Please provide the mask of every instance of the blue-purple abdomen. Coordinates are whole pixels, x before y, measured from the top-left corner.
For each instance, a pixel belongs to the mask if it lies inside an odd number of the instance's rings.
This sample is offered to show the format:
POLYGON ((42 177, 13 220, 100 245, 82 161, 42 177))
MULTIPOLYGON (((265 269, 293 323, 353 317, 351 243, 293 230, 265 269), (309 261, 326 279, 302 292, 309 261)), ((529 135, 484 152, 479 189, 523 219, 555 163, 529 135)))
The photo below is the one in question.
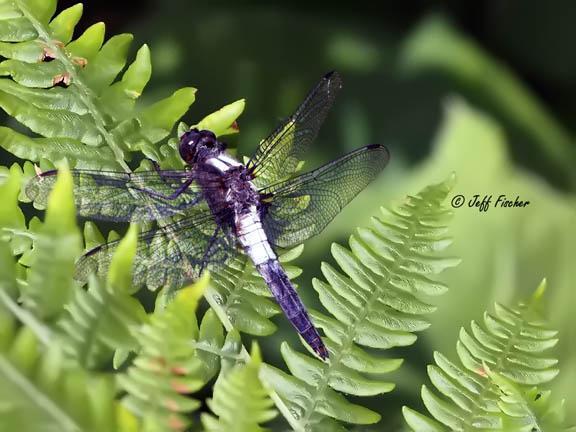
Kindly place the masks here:
POLYGON ((277 259, 273 259, 256 266, 258 271, 263 277, 285 315, 302 337, 315 352, 325 361, 328 357, 328 352, 317 330, 312 323, 306 310, 289 279, 277 259))

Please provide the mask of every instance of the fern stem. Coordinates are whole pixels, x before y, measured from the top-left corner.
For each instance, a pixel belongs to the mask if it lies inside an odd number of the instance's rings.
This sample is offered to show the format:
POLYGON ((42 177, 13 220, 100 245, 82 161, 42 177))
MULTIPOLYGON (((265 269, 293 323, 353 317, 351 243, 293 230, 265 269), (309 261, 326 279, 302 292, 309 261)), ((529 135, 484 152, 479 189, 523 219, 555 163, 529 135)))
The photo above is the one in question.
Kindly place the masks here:
POLYGON ((79 96, 94 120, 97 128, 107 144, 112 150, 119 165, 127 172, 131 172, 131 170, 125 162, 123 154, 118 143, 115 138, 106 128, 104 118, 96 106, 93 102, 94 95, 92 91, 82 80, 75 67, 64 50, 50 38, 50 35, 43 26, 20 0, 15 0, 15 3, 37 32, 39 36, 48 47, 54 52, 63 65, 66 71, 69 75, 73 84, 77 87, 79 96))
POLYGON ((63 411, 48 397, 43 394, 40 389, 31 383, 20 371, 13 367, 11 363, 2 356, 0 356, 0 370, 1 374, 12 382, 15 386, 23 391, 30 399, 34 401, 36 406, 41 408, 55 419, 63 428, 63 432, 72 432, 81 431, 80 426, 63 411))
POLYGON ((221 358, 224 358, 236 361, 245 361, 245 358, 241 355, 234 355, 224 352, 221 350, 212 348, 211 346, 207 346, 204 342, 197 343, 199 342, 193 340, 189 343, 194 349, 212 354, 213 354, 221 358))
MULTIPOLYGON (((223 308, 214 300, 220 295, 210 285, 206 290, 205 297, 211 307, 215 312, 221 322, 224 326, 227 332, 233 331, 234 327, 223 308)), ((293 430, 300 432, 304 432, 304 430, 298 422, 294 418, 289 409, 281 398, 274 390, 267 388, 270 397, 273 401, 275 405, 287 421, 293 430)), ((250 360, 250 354, 243 344, 242 344, 240 352, 240 358, 244 363, 248 363, 250 360)), ((262 367, 267 366, 263 362, 262 367)))
POLYGON ((47 346, 52 342, 52 333, 49 328, 40 321, 29 311, 23 308, 8 295, 4 290, 0 289, 0 302, 4 304, 8 310, 33 332, 40 342, 47 346))

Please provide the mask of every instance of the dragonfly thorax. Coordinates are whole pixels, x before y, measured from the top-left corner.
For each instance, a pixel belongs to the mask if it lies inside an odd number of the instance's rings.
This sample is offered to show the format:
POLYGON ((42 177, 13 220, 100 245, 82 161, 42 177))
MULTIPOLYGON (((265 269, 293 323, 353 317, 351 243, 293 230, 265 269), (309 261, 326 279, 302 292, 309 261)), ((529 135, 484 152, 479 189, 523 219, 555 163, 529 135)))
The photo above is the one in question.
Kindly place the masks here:
POLYGON ((226 194, 226 201, 235 208, 237 214, 249 211, 252 207, 257 205, 259 201, 259 195, 257 190, 252 183, 246 166, 240 165, 227 170, 224 177, 224 183, 227 191, 226 194))
POLYGON ((217 157, 221 152, 225 150, 225 144, 217 139, 213 132, 206 130, 199 130, 195 128, 187 132, 186 132, 180 137, 179 152, 183 160, 190 165, 200 162, 213 157, 217 157))

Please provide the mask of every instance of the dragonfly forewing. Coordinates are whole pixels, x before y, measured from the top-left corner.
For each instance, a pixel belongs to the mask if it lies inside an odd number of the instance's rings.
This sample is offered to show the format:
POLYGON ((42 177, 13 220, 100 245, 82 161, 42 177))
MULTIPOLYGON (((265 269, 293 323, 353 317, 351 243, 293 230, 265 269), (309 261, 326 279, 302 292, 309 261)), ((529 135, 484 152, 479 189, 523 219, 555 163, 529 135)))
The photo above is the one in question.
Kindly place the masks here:
MULTIPOLYGON (((216 268, 225 265, 237 252, 233 235, 228 227, 216 225, 212 215, 207 211, 200 212, 165 226, 154 228, 139 235, 133 266, 133 284, 137 287, 145 286, 153 290, 163 287, 170 289, 177 289, 189 282, 198 278, 203 270, 216 268)), ((113 256, 119 243, 115 241, 97 247, 86 253, 77 263, 75 275, 75 279, 82 282, 86 281, 91 274, 105 275, 108 271, 113 256)))
POLYGON ((370 145, 354 151, 313 171, 266 188, 260 191, 263 201, 263 225, 271 242, 278 247, 292 247, 321 232, 336 215, 382 171, 389 161, 389 153, 385 146, 377 145, 370 145))
MULTIPOLYGON (((185 210, 199 203, 202 199, 202 190, 194 181, 192 171, 148 171, 131 173, 107 171, 73 170, 71 172, 74 182, 74 196, 78 214, 85 217, 118 222, 131 222, 150 221, 185 214, 185 210)), ((44 207, 47 203, 48 196, 55 183, 57 171, 48 171, 38 175, 29 182, 26 188, 26 195, 37 204, 44 207)))
POLYGON ((256 152, 247 165, 248 170, 252 172, 255 184, 260 187, 271 184, 290 177, 296 172, 304 158, 305 153, 318 134, 319 130, 335 100, 338 93, 342 86, 342 80, 337 72, 329 72, 320 81, 310 92, 302 103, 293 114, 280 124, 270 136, 261 142, 256 152))

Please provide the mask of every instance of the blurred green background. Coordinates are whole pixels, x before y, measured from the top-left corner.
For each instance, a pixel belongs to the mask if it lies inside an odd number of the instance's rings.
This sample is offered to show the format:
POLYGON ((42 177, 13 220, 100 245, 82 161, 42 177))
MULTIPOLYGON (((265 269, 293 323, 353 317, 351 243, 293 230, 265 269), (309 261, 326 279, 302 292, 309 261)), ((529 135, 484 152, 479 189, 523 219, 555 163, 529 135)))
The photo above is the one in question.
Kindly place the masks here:
MULTIPOLYGON (((416 346, 391 354, 407 357, 407 363, 393 379, 399 383, 397 391, 367 403, 383 414, 383 423, 361 430, 401 430, 400 405, 421 406, 418 394, 434 349, 453 356, 459 328, 482 315, 496 300, 510 304, 531 293, 544 276, 549 280, 546 315, 561 332, 556 353, 560 359, 561 376, 552 384, 558 397, 566 397, 571 418, 576 422, 576 332, 572 315, 576 302, 572 267, 576 261, 576 228, 575 193, 576 58, 574 54, 576 3, 572 0, 538 1, 534 0, 373 2, 365 0, 344 3, 277 0, 264 2, 241 0, 151 0, 135 2, 85 1, 85 13, 79 31, 97 21, 105 21, 108 35, 129 31, 135 35, 134 51, 143 42, 152 48, 154 72, 146 97, 153 99, 184 85, 198 87, 197 101, 185 119, 190 124, 225 104, 246 97, 247 107, 240 120, 241 133, 229 140, 248 156, 283 116, 289 115, 306 93, 326 71, 336 69, 342 74, 345 86, 335 108, 309 155, 310 167, 373 141, 389 146, 393 158, 385 174, 346 209, 321 236, 308 242, 299 263, 305 270, 300 280, 301 292, 310 305, 315 301, 310 279, 319 275, 319 261, 329 259, 329 243, 345 242, 354 227, 367 224, 378 209, 430 183, 440 181, 455 172, 459 181, 453 195, 505 195, 531 201, 529 207, 512 209, 492 208, 486 213, 465 206, 454 211, 452 254, 463 258, 462 265, 443 276, 452 290, 438 301, 439 310, 431 319, 434 325, 421 336, 416 346)), ((281 339, 296 340, 288 326, 264 343, 264 358, 279 365, 278 350, 281 339)), ((14 159, 2 152, 2 165, 14 159)), ((63 0, 60 9, 76 2, 63 0)), ((282 327, 286 320, 275 320, 282 327)))

